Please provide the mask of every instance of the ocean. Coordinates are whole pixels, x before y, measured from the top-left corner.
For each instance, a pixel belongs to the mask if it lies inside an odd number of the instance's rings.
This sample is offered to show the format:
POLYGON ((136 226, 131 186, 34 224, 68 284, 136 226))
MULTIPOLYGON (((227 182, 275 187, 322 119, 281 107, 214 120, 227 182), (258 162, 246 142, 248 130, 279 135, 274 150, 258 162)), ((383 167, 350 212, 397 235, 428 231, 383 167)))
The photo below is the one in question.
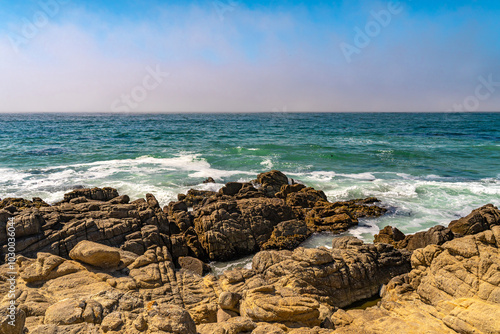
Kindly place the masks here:
MULTIPOLYGON (((257 114, 0 114, 0 197, 40 197, 51 204, 61 200, 64 194, 75 187, 113 187, 135 200, 153 192, 163 206, 191 188, 217 190, 227 181, 251 181, 260 172, 278 169, 295 179, 325 192, 331 201, 376 196, 389 210, 389 214, 376 219, 362 220, 359 226, 347 232, 368 241, 373 241, 373 235, 386 225, 395 226, 405 233, 413 233, 440 224, 446 225, 451 221, 467 214, 473 209, 489 203, 500 206, 500 113, 266 113, 257 114), (214 177, 216 184, 202 184, 207 177, 214 177)), ((309 247, 331 244, 332 235, 316 235, 304 244, 309 247)))

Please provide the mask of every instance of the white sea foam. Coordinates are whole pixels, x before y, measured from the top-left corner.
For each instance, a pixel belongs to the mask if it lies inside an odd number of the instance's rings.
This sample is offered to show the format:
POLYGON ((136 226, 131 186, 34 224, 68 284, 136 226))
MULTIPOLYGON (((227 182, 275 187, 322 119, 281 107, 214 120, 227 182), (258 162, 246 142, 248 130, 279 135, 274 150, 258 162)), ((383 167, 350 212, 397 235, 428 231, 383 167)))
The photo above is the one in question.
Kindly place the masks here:
POLYGON ((268 158, 264 159, 260 164, 266 169, 269 170, 273 169, 274 165, 271 159, 272 158, 268 158))
POLYGON ((61 200, 64 193, 76 186, 97 187, 111 186, 116 188, 122 193, 126 193, 133 199, 142 197, 149 192, 154 194, 163 206, 176 198, 177 193, 186 191, 199 183, 189 183, 190 178, 199 180, 204 178, 211 177, 221 182, 204 186, 209 190, 218 190, 227 179, 236 175, 254 176, 252 172, 235 170, 221 170, 213 168, 208 162, 197 154, 184 153, 172 158, 159 158, 144 156, 134 159, 99 161, 90 163, 67 165, 44 168, 39 170, 21 171, 10 169, 0 169, 0 186, 2 190, 2 197, 41 197, 45 200, 52 203, 61 200))
POLYGON ((212 272, 217 276, 222 275, 225 271, 230 270, 236 268, 240 268, 251 269, 252 267, 252 263, 253 255, 238 259, 240 260, 238 260, 227 262, 213 262, 210 264, 212 269, 212 272))

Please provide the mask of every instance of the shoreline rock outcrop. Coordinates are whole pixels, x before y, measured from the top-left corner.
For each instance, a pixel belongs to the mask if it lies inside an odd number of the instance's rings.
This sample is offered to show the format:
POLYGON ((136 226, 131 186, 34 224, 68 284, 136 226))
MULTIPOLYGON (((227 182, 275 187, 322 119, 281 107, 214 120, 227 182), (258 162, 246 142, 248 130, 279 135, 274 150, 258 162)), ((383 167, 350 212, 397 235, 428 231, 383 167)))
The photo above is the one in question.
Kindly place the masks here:
POLYGON ((414 251, 411 259, 412 269, 409 273, 396 277, 384 288, 383 297, 378 306, 365 310, 336 311, 331 319, 337 329, 333 333, 429 333, 500 333, 500 226, 492 225, 490 229, 472 235, 456 238, 441 245, 431 245, 414 251))
MULTIPOLYGON (((153 194, 147 194, 146 198, 133 201, 126 195, 120 196, 116 190, 111 188, 77 189, 65 195, 64 200, 51 206, 38 199, 31 201, 20 199, 8 199, 1 201, 0 220, 0 230, 4 232, 7 219, 13 217, 15 221, 18 254, 28 257, 35 257, 40 252, 50 253, 69 259, 69 253, 80 241, 88 240, 140 255, 152 247, 166 247, 174 259, 174 263, 179 267, 178 258, 191 257, 206 261, 224 261, 236 259, 266 249, 293 249, 315 232, 324 231, 342 232, 357 224, 360 217, 376 217, 385 213, 385 209, 375 205, 377 199, 369 199, 330 203, 322 192, 291 181, 279 170, 260 174, 254 183, 229 182, 218 192, 190 190, 187 195, 179 195, 179 201, 170 203, 162 209, 153 194)), ((0 233, 1 254, 0 264, 5 253, 6 233, 0 233)))
POLYGON ((413 251, 420 248, 424 248, 429 245, 441 245, 448 241, 468 235, 473 235, 487 230, 491 230, 494 226, 500 226, 500 210, 491 204, 488 204, 480 208, 474 210, 468 215, 452 222, 446 227, 439 225, 433 227, 428 230, 409 235, 405 235, 395 227, 387 226, 374 236, 374 243, 383 243, 390 244, 399 249, 405 249, 409 251, 413 251))
POLYGON ((16 327, 6 327, 10 285, 8 264, 0 265, 0 334, 41 333, 173 333, 202 334, 225 333, 279 334, 388 333, 500 333, 500 210, 490 204, 475 210, 469 215, 451 223, 448 228, 441 226, 409 236, 389 226, 379 233, 376 244, 366 244, 354 237, 335 237, 330 248, 306 249, 298 246, 301 240, 318 231, 341 231, 357 223, 358 218, 379 216, 385 212, 374 198, 333 203, 328 202, 323 193, 290 180, 279 171, 260 174, 254 183, 229 183, 218 192, 190 191, 162 209, 152 194, 135 202, 111 189, 77 189, 55 205, 43 205, 40 201, 4 200, 5 206, 0 212, 0 227, 3 234, 7 219, 14 216, 19 248, 17 261, 16 302, 16 327), (208 273, 207 259, 231 259, 255 252, 251 269, 238 268, 226 271, 218 277, 208 273), (383 296, 376 306, 365 309, 348 309, 352 303, 379 295, 383 296))

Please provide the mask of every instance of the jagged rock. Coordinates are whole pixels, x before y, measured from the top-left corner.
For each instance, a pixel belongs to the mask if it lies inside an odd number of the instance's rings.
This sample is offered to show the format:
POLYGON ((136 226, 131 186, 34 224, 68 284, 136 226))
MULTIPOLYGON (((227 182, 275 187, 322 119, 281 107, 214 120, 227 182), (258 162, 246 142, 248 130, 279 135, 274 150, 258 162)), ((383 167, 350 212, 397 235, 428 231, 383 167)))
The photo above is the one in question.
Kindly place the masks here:
POLYGON ((405 234, 403 233, 398 229, 394 227, 389 226, 385 226, 378 234, 375 234, 374 239, 374 243, 382 243, 391 244, 397 247, 398 248, 396 245, 398 241, 400 241, 404 240, 405 236, 405 234))
POLYGON ((467 216, 451 222, 447 228, 439 225, 433 227, 427 231, 419 232, 412 235, 405 235, 396 228, 388 226, 375 235, 374 243, 384 243, 391 244, 400 249, 406 249, 410 251, 425 247, 432 244, 441 245, 451 240, 456 237, 460 237, 466 235, 472 235, 490 229, 494 226, 500 225, 500 210, 491 204, 489 204, 474 210, 467 216))
POLYGON ((283 185, 288 185, 289 181, 287 176, 281 172, 276 170, 272 170, 272 171, 259 174, 254 182, 260 185, 260 190, 264 192, 268 197, 274 197, 276 193, 278 193, 283 185))
POLYGON ((224 273, 221 279, 224 290, 241 293, 248 289, 272 285, 275 289, 290 288, 297 295, 314 299, 331 307, 343 307, 351 304, 356 301, 371 297, 379 292, 381 285, 387 283, 393 277, 408 272, 410 268, 409 253, 397 250, 387 245, 366 245, 358 239, 351 237, 337 238, 333 249, 329 250, 324 248, 314 249, 297 248, 293 251, 261 251, 253 257, 252 270, 248 271, 243 270, 224 273))
POLYGON ((110 268, 117 267, 120 262, 120 253, 118 249, 100 244, 88 241, 81 241, 70 251, 69 255, 73 260, 77 260, 97 267, 104 268, 110 268))
POLYGON ((212 177, 208 177, 207 179, 203 181, 204 184, 211 183, 215 183, 215 181, 212 177))
POLYGON ((478 233, 492 228, 493 226, 500 225, 500 210, 491 204, 489 204, 474 210, 467 216, 451 222, 449 225, 449 229, 453 232, 461 236, 466 235, 470 235, 478 233))
POLYGON ((374 243, 385 243, 394 245, 397 249, 405 249, 409 251, 413 251, 420 248, 423 248, 430 244, 440 245, 453 239, 454 235, 448 228, 439 225, 434 227, 433 227, 427 231, 416 233, 412 235, 405 235, 396 228, 388 226, 381 230, 380 233, 375 235, 374 243))
POLYGON ((33 208, 48 207, 49 205, 40 198, 34 198, 30 201, 22 198, 6 198, 0 201, 0 210, 10 208, 10 209, 6 211, 21 211, 28 208, 33 208))
POLYGON ((411 259, 412 269, 410 273, 393 278, 384 291, 382 300, 378 306, 365 310, 337 311, 331 318, 336 327, 335 333, 385 333, 389 332, 406 333, 500 333, 500 226, 492 226, 491 230, 487 230, 478 234, 457 238, 440 245, 431 245, 414 251, 411 259))
POLYGON ((262 245, 262 249, 279 249, 277 250, 287 249, 292 250, 299 246, 300 243, 306 240, 310 233, 305 222, 301 220, 295 219, 279 223, 275 226, 271 235, 268 241, 262 245))
MULTIPOLYGON (((327 226, 329 219, 349 216, 353 220, 363 214, 375 213, 372 203, 362 204, 353 202, 329 203, 323 192, 292 183, 284 174, 275 171, 259 176, 260 182, 228 184, 220 193, 192 191, 162 209, 154 196, 147 193, 146 198, 131 201, 127 195, 120 196, 113 188, 78 189, 67 195, 64 201, 51 206, 25 205, 22 209, 10 204, 10 210, 0 210, 0 240, 4 240, 6 219, 13 217, 18 231, 17 245, 19 277, 16 299, 27 318, 26 326, 31 333, 53 333, 82 332, 89 333, 142 331, 146 333, 169 332, 190 333, 195 323, 205 327, 223 320, 218 330, 229 331, 252 328, 257 333, 279 333, 290 330, 287 326, 325 325, 332 311, 327 296, 314 297, 315 290, 322 291, 321 284, 328 284, 326 267, 336 261, 332 256, 303 250, 296 252, 285 251, 273 253, 267 261, 272 268, 260 271, 239 269, 226 273, 221 279, 205 274, 207 267, 201 260, 216 259, 233 259, 267 248, 292 248, 318 229, 310 229, 306 223, 306 213, 311 210, 321 211, 321 226, 327 226), (241 305, 246 302, 246 313, 256 319, 267 318, 266 305, 272 305, 272 317, 289 316, 289 320, 280 320, 275 324, 258 323, 241 317, 241 305), (271 285, 275 292, 264 293, 256 289, 271 285), (171 311, 166 305, 179 308, 171 311), (326 211, 331 203, 331 215, 326 211), (282 266, 284 275, 278 273, 282 266)), ((0 293, 6 290, 6 265, 0 267, 0 293)), ((388 259, 375 256, 382 263, 388 259)))
POLYGON ((201 244, 211 260, 226 260, 256 252, 269 238, 275 225, 293 218, 292 210, 281 199, 253 198, 254 199, 230 200, 220 200, 204 206, 197 212, 194 220, 195 228, 200 240, 201 244))
POLYGON ((197 190, 192 189, 188 191, 186 195, 180 194, 178 196, 179 201, 181 201, 185 202, 188 207, 193 207, 201 203, 206 199, 211 197, 217 195, 217 193, 213 191, 209 191, 197 190))
POLYGON ((82 189, 76 189, 71 192, 64 195, 64 202, 68 202, 72 199, 82 197, 86 198, 90 200, 105 201, 109 201, 119 196, 118 191, 112 188, 108 188, 104 188, 82 189))

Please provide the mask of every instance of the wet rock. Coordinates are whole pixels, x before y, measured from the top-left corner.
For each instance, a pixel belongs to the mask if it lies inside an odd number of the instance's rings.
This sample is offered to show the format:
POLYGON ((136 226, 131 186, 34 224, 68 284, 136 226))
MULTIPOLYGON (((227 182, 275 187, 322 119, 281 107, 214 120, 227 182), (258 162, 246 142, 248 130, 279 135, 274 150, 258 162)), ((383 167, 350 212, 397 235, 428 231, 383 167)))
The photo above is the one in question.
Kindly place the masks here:
POLYGON ((276 170, 272 170, 272 171, 259 174, 254 182, 260 185, 260 190, 266 194, 266 196, 273 197, 280 191, 283 185, 288 185, 289 181, 287 176, 281 172, 276 170))
POLYGON ((454 233, 461 236, 465 235, 469 235, 476 234, 483 231, 490 229, 494 226, 500 225, 500 210, 491 204, 482 207, 474 210, 467 216, 451 222, 448 227, 454 233))
POLYGON ((208 177, 207 179, 203 181, 204 184, 211 183, 215 183, 215 181, 212 177, 208 177))
POLYGON ((381 230, 379 234, 375 235, 375 243, 384 243, 391 244, 400 249, 406 249, 410 251, 425 247, 430 244, 440 245, 455 238, 453 234, 448 228, 439 225, 434 227, 433 227, 427 231, 416 233, 412 235, 405 235, 397 229, 388 226, 381 230))
POLYGON ((219 192, 224 195, 233 196, 237 194, 242 189, 243 185, 242 183, 236 182, 230 182, 225 185, 225 186, 221 188, 219 192))
POLYGON ((68 202, 72 199, 82 197, 84 197, 90 200, 109 201, 119 196, 118 191, 112 188, 95 188, 91 189, 76 189, 71 192, 64 195, 64 202, 68 202))
POLYGON ((287 249, 292 250, 299 246, 301 242, 305 241, 310 234, 307 227, 305 221, 295 219, 279 223, 275 226, 271 235, 268 241, 262 245, 262 249, 280 249, 278 250, 287 249))

